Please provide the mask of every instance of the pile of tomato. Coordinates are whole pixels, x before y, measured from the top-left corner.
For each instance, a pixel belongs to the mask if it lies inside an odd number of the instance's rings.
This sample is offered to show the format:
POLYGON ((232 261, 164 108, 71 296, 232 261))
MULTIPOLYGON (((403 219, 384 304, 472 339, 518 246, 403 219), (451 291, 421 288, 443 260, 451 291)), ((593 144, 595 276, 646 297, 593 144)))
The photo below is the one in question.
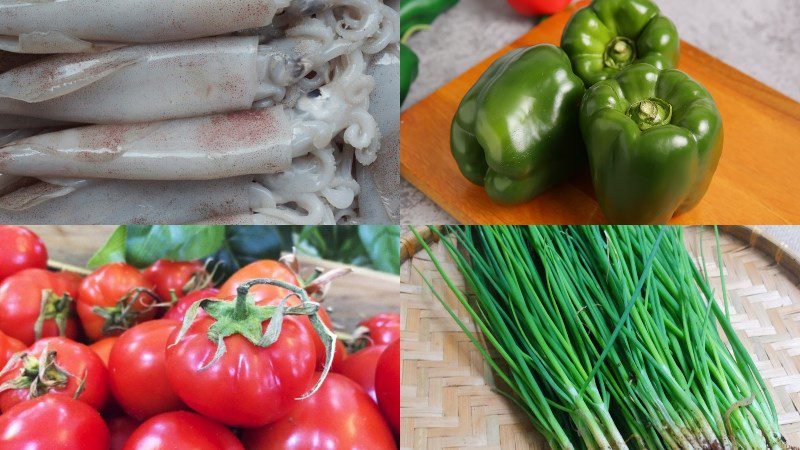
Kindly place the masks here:
MULTIPOLYGON (((199 311, 195 318, 185 318, 194 302, 209 298, 232 301, 241 283, 256 278, 278 279, 298 286, 302 282, 291 268, 278 261, 261 260, 244 267, 216 288, 203 263, 160 260, 142 271, 125 263, 110 263, 83 277, 72 273, 47 270, 47 250, 37 235, 22 227, 0 226, 0 367, 0 449, 126 449, 260 450, 279 449, 397 449, 399 426, 399 314, 381 314, 360 323, 358 350, 350 354, 338 340, 332 370, 315 393, 307 395, 320 378, 326 358, 325 348, 307 316, 284 316, 278 340, 268 346, 254 345, 245 335, 258 332, 259 326, 213 341, 220 325, 213 309, 199 311)), ((257 305, 278 305, 289 291, 273 285, 256 285, 248 293, 257 305)), ((332 324, 323 307, 317 313, 329 329, 332 324)), ((271 319, 264 320, 260 331, 266 331, 271 319)))

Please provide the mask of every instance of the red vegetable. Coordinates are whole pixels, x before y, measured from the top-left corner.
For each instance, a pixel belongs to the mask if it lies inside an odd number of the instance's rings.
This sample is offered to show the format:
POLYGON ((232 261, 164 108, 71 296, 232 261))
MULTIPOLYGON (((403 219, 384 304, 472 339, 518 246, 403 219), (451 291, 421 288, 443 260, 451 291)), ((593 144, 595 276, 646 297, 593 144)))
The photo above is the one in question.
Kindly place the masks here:
POLYGON ((0 367, 4 367, 7 362, 14 354, 24 350, 26 348, 25 344, 18 340, 7 335, 0 330, 0 367))
MULTIPOLYGON (((203 290, 194 291, 184 296, 179 298, 165 314, 162 318, 183 321, 187 311, 191 305, 200 300, 208 298, 216 298, 219 293, 219 289, 214 288, 201 289, 203 290)), ((202 317, 206 313, 201 310, 198 313, 198 317, 202 317)))
POLYGON ((80 278, 77 274, 66 272, 52 272, 42 269, 26 269, 6 279, 0 286, 0 330, 30 346, 37 340, 36 327, 37 320, 41 315, 44 320, 41 326, 41 332, 38 338, 64 335, 72 339, 77 338, 78 332, 77 320, 74 316, 74 299, 78 297, 80 278), (46 304, 42 307, 42 298, 46 296, 46 304))
POLYGON ((0 281, 20 271, 30 268, 38 268, 45 269, 47 264, 47 251, 45 245, 37 235, 31 231, 23 227, 0 225, 0 281))
POLYGON ((148 420, 138 427, 128 440, 123 450, 143 450, 180 449, 203 450, 244 450, 243 446, 232 432, 223 426, 197 414, 184 411, 179 411, 160 414, 148 420))
POLYGON ((251 427, 263 426, 285 415, 312 380, 316 357, 312 339, 296 317, 284 317, 279 339, 267 347, 256 345, 269 324, 266 307, 255 305, 242 296, 234 302, 221 301, 211 302, 218 318, 205 317, 195 321, 182 338, 177 331, 170 337, 166 355, 167 377, 172 388, 185 403, 199 413, 230 426, 251 427), (224 353, 215 360, 215 354, 220 347, 220 342, 224 342, 224 353))
POLYGON ((361 322, 357 334, 366 338, 367 345, 388 345, 400 337, 400 317, 399 313, 381 313, 361 322))
MULTIPOLYGON (((183 409, 184 404, 171 388, 167 380, 165 362, 165 351, 170 335, 180 327, 180 322, 172 320, 154 320, 139 324, 128 330, 119 337, 109 356, 109 370, 111 390, 118 403, 127 414, 139 420, 143 420, 160 413, 183 409)), ((191 378, 184 381, 191 384, 191 378)))
POLYGON ((113 336, 104 338, 88 346, 101 358, 106 367, 108 367, 109 356, 114 345, 118 338, 118 336, 113 336))
MULTIPOLYGON (((324 367, 326 356, 325 345, 317 334, 313 326, 307 317, 296 317, 298 322, 307 332, 312 338, 315 350, 316 360, 315 368, 319 371, 324 367)), ((334 356, 333 366, 339 367, 347 355, 344 345, 340 340, 337 340, 334 356)), ((333 330, 332 322, 326 311, 322 307, 318 312, 320 318, 329 330, 333 330)), ((285 303, 290 306, 296 306, 302 303, 297 297, 292 297, 285 303)), ((261 305, 278 305, 282 299, 275 299, 271 301, 262 301, 257 304, 261 305)))
POLYGON ((99 410, 103 407, 108 398, 108 373, 101 359, 88 347, 80 343, 61 337, 41 339, 22 354, 22 358, 17 361, 0 377, 0 384, 15 386, 0 393, 0 410, 5 412, 17 404, 46 394, 73 397, 83 383, 83 389, 77 399, 99 410))
POLYGON ((385 350, 386 346, 379 345, 367 347, 349 356, 340 366, 335 369, 336 372, 346 376, 360 385, 377 404, 377 399, 375 389, 376 370, 378 365, 378 361, 385 350))
MULTIPOLYGON (((294 272, 287 266, 281 262, 269 260, 260 260, 243 267, 223 284, 218 295, 219 298, 232 298, 236 296, 236 288, 242 283, 253 279, 264 278, 275 279, 299 286, 299 282, 294 272)), ((287 290, 273 285, 257 285, 250 288, 250 293, 258 305, 276 305, 291 292, 287 290)), ((300 316, 299 320, 313 338, 316 352, 316 370, 322 370, 326 357, 325 346, 317 335, 308 319, 300 316)), ((334 356, 334 365, 338 366, 346 355, 343 345, 338 343, 334 356)), ((320 309, 319 314, 321 319, 329 329, 333 329, 330 317, 324 309, 320 309)), ((299 299, 294 296, 287 299, 287 304, 293 306, 300 304, 299 299)))
POLYGON ((96 270, 86 277, 81 284, 77 307, 77 311, 88 339, 94 341, 106 336, 118 335, 135 324, 153 317, 152 304, 156 302, 152 295, 153 284, 135 268, 125 263, 111 263, 96 270), (100 308, 100 313, 95 309, 100 308))
POLYGON ((122 450, 128 440, 135 430, 139 427, 140 423, 128 416, 120 415, 108 419, 107 423, 110 433, 110 450, 122 450))
POLYGON ((384 415, 394 431, 395 435, 399 437, 400 413, 400 343, 399 339, 388 346, 383 353, 378 362, 378 366, 376 372, 375 387, 379 405, 384 415))
POLYGON ((276 422, 263 428, 245 430, 242 437, 243 442, 248 450, 314 450, 347 449, 396 450, 397 446, 391 431, 374 403, 358 384, 340 374, 330 373, 318 392, 311 396, 298 402, 288 415, 276 422))
POLYGON ((179 262, 162 259, 160 259, 148 267, 143 272, 144 276, 155 286, 155 292, 162 300, 167 301, 172 298, 171 294, 172 290, 178 298, 182 297, 194 291, 207 287, 211 282, 211 276, 206 270, 202 262, 196 261, 179 262))
MULTIPOLYGON (((283 263, 271 260, 258 260, 236 271, 220 288, 219 298, 234 298, 237 294, 237 287, 244 282, 259 278, 268 278, 286 282, 299 286, 299 281, 293 271, 283 263)), ((254 298, 257 303, 264 301, 280 300, 291 292, 280 287, 271 285, 255 285, 250 290, 250 295, 254 298)))
POLYGON ((98 412, 84 403, 64 396, 47 395, 21 403, 7 411, 0 417, 0 447, 4 450, 108 450, 110 443, 108 428, 98 412))
POLYGON ((571 0, 508 0, 508 3, 520 14, 528 16, 551 15, 561 11, 567 7, 571 0))

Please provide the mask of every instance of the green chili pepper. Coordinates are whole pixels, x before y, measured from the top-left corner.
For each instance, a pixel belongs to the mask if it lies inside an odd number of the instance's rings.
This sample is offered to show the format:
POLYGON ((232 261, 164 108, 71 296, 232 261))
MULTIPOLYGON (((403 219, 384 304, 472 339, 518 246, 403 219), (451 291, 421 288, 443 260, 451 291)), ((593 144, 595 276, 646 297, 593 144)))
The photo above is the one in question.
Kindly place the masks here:
POLYGON ((666 223, 673 215, 693 208, 701 199, 708 188, 721 155, 723 139, 722 120, 713 99, 707 90, 680 71, 673 69, 661 71, 649 64, 637 63, 622 70, 615 77, 595 84, 585 94, 580 114, 580 125, 587 147, 593 182, 601 208, 611 223, 666 223))
POLYGON ((401 64, 400 69, 400 80, 401 104, 403 103, 411 85, 418 76, 419 59, 412 49, 401 42, 400 47, 401 64))
POLYGON ((571 59, 575 73, 583 79, 588 87, 597 82, 612 77, 626 66, 636 62, 648 63, 662 70, 675 67, 679 56, 679 37, 674 24, 667 18, 661 15, 658 7, 651 0, 595 0, 587 7, 583 8, 574 14, 566 26, 562 35, 561 46, 571 59))
POLYGON ((555 45, 542 44, 513 50, 493 63, 462 100, 452 124, 451 133, 451 150, 463 175, 473 183, 484 186, 489 196, 499 203, 511 204, 525 202, 571 175, 583 162, 585 153, 579 129, 579 105, 585 90, 583 83, 572 71, 567 55, 555 45))
POLYGON ((437 16, 457 4, 459 0, 401 0, 400 12, 401 28, 400 36, 406 36, 408 30, 419 25, 430 25, 437 16))

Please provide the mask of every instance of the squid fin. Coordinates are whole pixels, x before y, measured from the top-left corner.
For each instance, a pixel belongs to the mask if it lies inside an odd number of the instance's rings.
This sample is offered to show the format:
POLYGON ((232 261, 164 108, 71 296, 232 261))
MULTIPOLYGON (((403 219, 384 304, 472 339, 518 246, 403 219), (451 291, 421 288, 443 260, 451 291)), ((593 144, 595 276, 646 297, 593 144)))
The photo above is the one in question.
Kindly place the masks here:
POLYGON ((30 103, 38 103, 69 94, 110 76, 123 69, 137 62, 138 58, 134 54, 124 51, 94 55, 73 55, 48 58, 10 70, 0 75, 0 98, 8 98, 30 103))

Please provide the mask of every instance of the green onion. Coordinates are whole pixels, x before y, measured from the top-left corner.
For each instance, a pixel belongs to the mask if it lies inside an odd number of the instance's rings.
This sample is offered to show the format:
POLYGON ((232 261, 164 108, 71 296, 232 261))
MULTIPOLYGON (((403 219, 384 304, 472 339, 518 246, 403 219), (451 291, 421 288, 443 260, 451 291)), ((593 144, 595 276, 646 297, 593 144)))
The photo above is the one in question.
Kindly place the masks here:
MULTIPOLYGON (((471 317, 479 334, 472 332, 423 275, 424 281, 486 360, 500 381, 496 389, 523 409, 537 429, 555 449, 721 449, 725 448, 772 449, 787 448, 778 428, 776 411, 763 380, 728 319, 729 305, 723 277, 724 311, 715 301, 701 253, 702 272, 685 249, 681 227, 599 226, 562 227, 552 226, 458 227, 433 228, 466 281, 465 293, 455 285, 425 242, 417 236, 447 285, 471 317)), ((722 273, 722 261, 717 234, 717 258, 722 273)))

